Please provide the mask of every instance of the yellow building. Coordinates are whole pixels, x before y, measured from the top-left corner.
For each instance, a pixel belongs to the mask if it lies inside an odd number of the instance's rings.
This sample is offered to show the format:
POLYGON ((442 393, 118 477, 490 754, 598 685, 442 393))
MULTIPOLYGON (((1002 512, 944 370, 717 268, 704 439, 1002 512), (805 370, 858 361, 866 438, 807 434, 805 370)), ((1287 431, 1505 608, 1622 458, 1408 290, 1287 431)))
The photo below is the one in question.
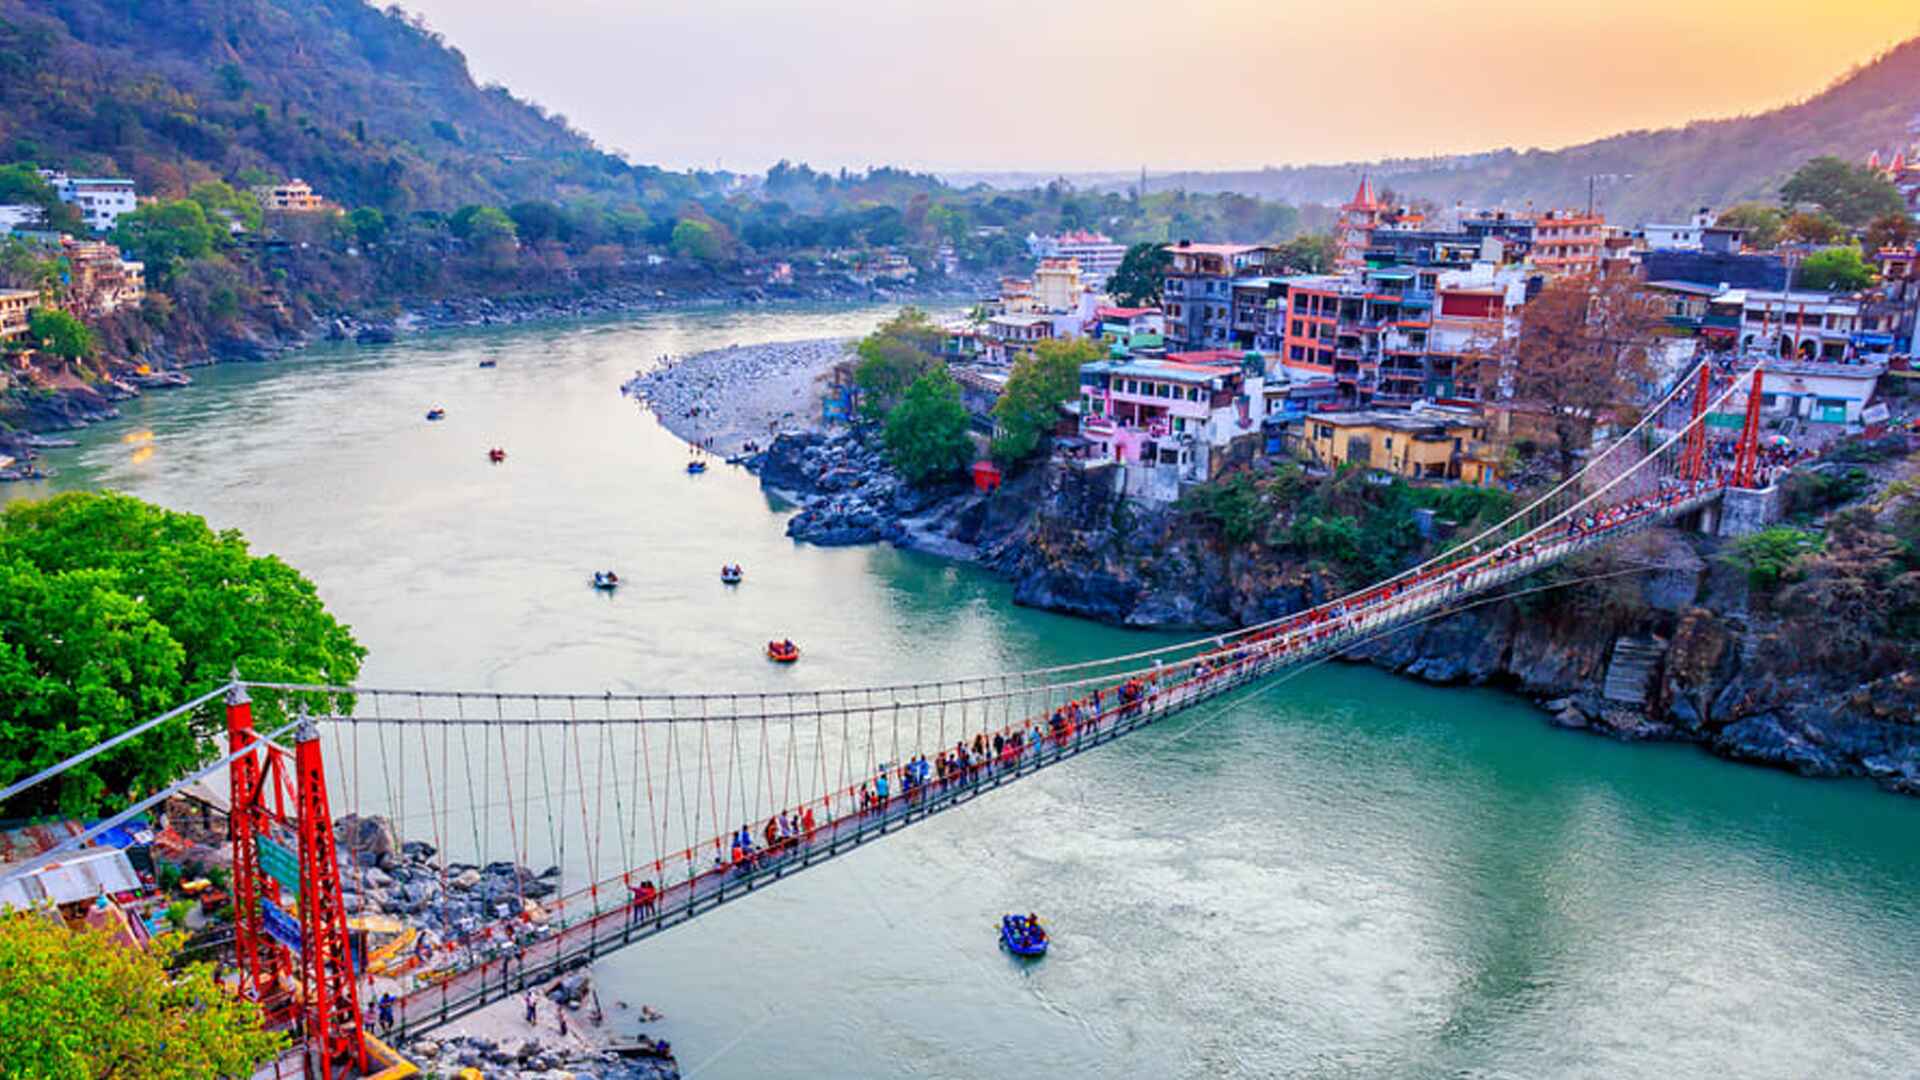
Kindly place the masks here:
POLYGON ((1476 485, 1490 484, 1498 478, 1496 462, 1485 442, 1485 423, 1476 411, 1466 409, 1433 406, 1411 411, 1367 410, 1311 414, 1296 423, 1296 442, 1302 453, 1329 469, 1351 464, 1411 479, 1449 479, 1476 485))
POLYGON ((1071 312, 1080 309, 1082 295, 1086 292, 1079 265, 1072 258, 1044 258, 1040 262, 1032 277, 1032 294, 1039 310, 1051 312, 1071 312))
POLYGON ((28 334, 30 312, 39 302, 39 294, 31 290, 0 289, 0 342, 12 341, 28 334))
POLYGON ((330 209, 325 199, 318 195, 303 179, 296 178, 279 185, 258 188, 254 189, 263 209, 276 212, 318 212, 330 209))

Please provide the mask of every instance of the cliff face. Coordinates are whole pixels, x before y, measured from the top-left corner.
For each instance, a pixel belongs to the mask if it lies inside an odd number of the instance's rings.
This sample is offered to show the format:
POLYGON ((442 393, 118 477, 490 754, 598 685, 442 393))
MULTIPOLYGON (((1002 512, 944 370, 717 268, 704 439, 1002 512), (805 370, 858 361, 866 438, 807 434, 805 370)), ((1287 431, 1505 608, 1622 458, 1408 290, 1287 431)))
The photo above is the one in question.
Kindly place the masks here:
MULTIPOLYGON (((1512 585, 1505 596, 1387 635, 1345 656, 1435 684, 1497 685, 1541 701, 1556 724, 1624 739, 1694 742, 1721 756, 1819 776, 1863 776, 1920 796, 1920 672, 1880 664, 1828 662, 1795 645, 1806 629, 1751 595, 1745 577, 1719 562, 1717 540, 1662 528, 1512 585)), ((1220 630, 1273 619, 1337 595, 1342 585, 1329 572, 1284 550, 1260 544, 1232 544, 1173 508, 1141 509, 1114 495, 1097 473, 1048 466, 1014 478, 997 496, 955 494, 888 513, 883 499, 859 500, 860 514, 877 520, 865 536, 977 561, 1012 580, 1017 603, 1128 626, 1220 630)), ((811 509, 794 520, 825 525, 837 494, 830 482, 843 439, 783 438, 766 459, 763 481, 807 501, 811 509)))

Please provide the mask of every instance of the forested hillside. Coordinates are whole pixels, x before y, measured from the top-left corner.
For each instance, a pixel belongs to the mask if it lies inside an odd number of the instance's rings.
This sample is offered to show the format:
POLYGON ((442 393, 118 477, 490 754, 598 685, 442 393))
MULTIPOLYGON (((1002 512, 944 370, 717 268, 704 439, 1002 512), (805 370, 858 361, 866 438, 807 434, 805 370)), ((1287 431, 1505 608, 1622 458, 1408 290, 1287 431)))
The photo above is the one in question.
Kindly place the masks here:
POLYGON ((1557 151, 1503 151, 1457 157, 1269 169, 1243 172, 1193 172, 1153 178, 1152 188, 1181 187, 1194 192, 1234 191, 1297 202, 1338 202, 1350 197, 1363 167, 1403 196, 1429 198, 1442 205, 1584 205, 1592 176, 1597 200, 1614 220, 1633 221, 1672 217, 1696 207, 1776 197, 1780 182, 1805 160, 1827 153, 1858 161, 1876 148, 1885 151, 1913 139, 1908 127, 1920 113, 1920 37, 1892 49, 1805 102, 1752 116, 1695 122, 1679 128, 1631 132, 1557 151))
POLYGON ((627 165, 555 116, 497 86, 476 86, 461 53, 395 7, 382 12, 361 0, 0 0, 0 158, 134 176, 145 191, 179 195, 200 179, 299 176, 346 205, 372 205, 389 211, 595 194, 635 201, 695 194, 702 178, 627 165))

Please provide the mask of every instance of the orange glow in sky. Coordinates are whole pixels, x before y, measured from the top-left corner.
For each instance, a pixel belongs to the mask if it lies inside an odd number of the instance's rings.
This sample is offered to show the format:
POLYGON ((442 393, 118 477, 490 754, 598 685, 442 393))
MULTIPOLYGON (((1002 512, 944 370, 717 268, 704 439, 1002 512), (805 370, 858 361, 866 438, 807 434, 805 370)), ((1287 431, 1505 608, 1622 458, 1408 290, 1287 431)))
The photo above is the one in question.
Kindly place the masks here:
POLYGON ((1916 0, 1204 0, 702 0, 698 3, 631 3, 624 0, 406 0, 468 55, 477 78, 504 82, 639 162, 758 170, 783 157, 829 167, 890 163, 923 168, 1092 169, 1239 167, 1568 144, 1627 130, 1761 110, 1809 95, 1887 46, 1920 33, 1916 0))

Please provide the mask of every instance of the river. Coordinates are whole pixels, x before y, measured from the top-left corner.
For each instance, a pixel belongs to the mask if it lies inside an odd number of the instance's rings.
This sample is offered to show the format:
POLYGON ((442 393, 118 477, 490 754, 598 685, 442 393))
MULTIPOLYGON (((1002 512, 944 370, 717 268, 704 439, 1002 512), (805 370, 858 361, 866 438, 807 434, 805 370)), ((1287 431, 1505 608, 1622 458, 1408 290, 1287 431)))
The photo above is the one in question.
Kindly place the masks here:
MULTIPOLYGON (((1203 710, 1021 783, 601 963, 602 997, 658 1006, 690 1077, 1816 1076, 1913 1074, 1920 1047, 1920 801, 1724 763, 1688 747, 1632 746, 1551 729, 1528 703, 1490 691, 1435 688, 1337 664, 1313 670, 1226 710, 1203 710), (1040 910, 1056 933, 1052 957, 1020 968, 993 947, 1000 912, 1040 910)), ((616 388, 649 358, 728 344, 864 332, 889 312, 869 308, 663 314, 599 323, 445 333, 378 347, 324 346, 276 363, 201 369, 192 388, 150 394, 48 458, 59 477, 5 496, 107 486, 202 515, 299 567, 371 651, 362 678, 370 684, 526 690, 689 690, 869 684, 1035 666, 1139 647, 1153 638, 1014 607, 1003 584, 976 570, 882 547, 828 550, 794 546, 751 476, 727 467, 687 477, 682 446, 616 388), (793 671, 771 672, 757 650, 771 633, 802 641, 807 658, 793 671), (609 565, 630 582, 613 598, 587 591, 583 575, 609 565), (723 559, 747 565, 748 586, 724 592, 713 581, 723 559), (493 444, 511 454, 499 468, 483 460, 493 444)))

